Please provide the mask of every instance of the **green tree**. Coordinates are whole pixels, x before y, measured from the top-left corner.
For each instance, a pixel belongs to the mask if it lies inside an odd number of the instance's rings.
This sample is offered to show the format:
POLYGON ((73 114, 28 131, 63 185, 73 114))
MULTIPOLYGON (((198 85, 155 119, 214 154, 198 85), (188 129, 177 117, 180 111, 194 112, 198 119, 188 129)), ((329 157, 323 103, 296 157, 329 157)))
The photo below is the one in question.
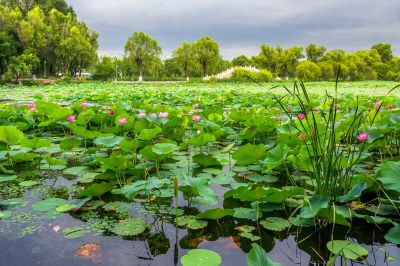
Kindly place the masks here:
POLYGON ((327 50, 325 46, 320 46, 318 47, 314 44, 310 44, 305 48, 307 60, 311 61, 315 63, 319 61, 324 55, 326 51, 327 50))
POLYGON ((64 0, 0 0, 0 4, 8 7, 12 9, 17 8, 21 10, 24 14, 26 14, 32 9, 36 6, 40 6, 43 11, 44 11, 46 15, 50 10, 55 9, 56 9, 65 14, 70 13, 74 13, 74 11, 72 7, 67 4, 64 0))
POLYGON ((161 47, 159 47, 157 41, 148 35, 142 32, 136 32, 131 36, 129 37, 125 45, 125 51, 126 55, 134 61, 137 65, 138 69, 139 81, 142 81, 143 71, 143 65, 150 62, 159 57, 162 51, 161 47))
POLYGON ((276 73, 279 63, 279 55, 275 48, 266 44, 261 45, 261 49, 260 54, 253 58, 259 68, 266 69, 273 73, 276 73))
POLYGON ((15 35, 17 35, 17 31, 19 27, 20 20, 22 19, 22 15, 21 11, 17 8, 12 9, 6 6, 0 5, 0 31, 15 35))
POLYGON ((18 42, 10 35, 5 32, 0 32, 0 75, 2 75, 6 70, 7 62, 8 58, 17 54, 17 52, 18 42))
POLYGON ((296 69, 296 77, 304 81, 316 81, 320 79, 322 75, 320 67, 315 63, 310 61, 303 61, 298 64, 298 65, 296 69))
POLYGON ((376 50, 380 56, 383 63, 389 63, 393 57, 392 46, 389 44, 379 43, 374 45, 370 48, 376 50))
POLYGON ((213 67, 217 65, 218 61, 220 60, 219 47, 217 42, 208 36, 207 36, 197 40, 193 45, 194 45, 194 53, 198 63, 199 63, 202 69, 202 73, 204 77, 205 76, 210 73, 210 71, 213 67))
POLYGON ((294 46, 284 50, 282 60, 283 71, 282 75, 285 76, 293 76, 295 75, 295 71, 300 59, 304 58, 303 51, 303 47, 298 46, 294 46))
POLYGON ((253 65, 253 64, 252 60, 244 55, 240 55, 232 60, 231 62, 233 66, 237 66, 242 67, 249 66, 253 65))
POLYGON ((18 56, 14 56, 10 57, 9 64, 9 68, 11 72, 16 80, 17 81, 22 77, 24 77, 32 73, 32 70, 36 67, 39 62, 39 58, 31 51, 29 50, 25 50, 24 53, 18 56))
POLYGON ((67 33, 67 37, 61 41, 56 49, 56 54, 60 61, 63 67, 63 71, 65 74, 68 70, 72 76, 80 75, 81 71, 85 68, 91 65, 91 63, 96 61, 97 55, 97 33, 88 30, 85 24, 79 24, 79 22, 76 26, 72 26, 67 33))
POLYGON ((193 68, 194 62, 195 64, 194 55, 194 48, 192 44, 185 42, 180 45, 182 46, 176 48, 173 52, 173 57, 175 61, 178 65, 181 70, 182 75, 183 75, 189 80, 191 68, 193 68))
POLYGON ((36 7, 29 11, 25 20, 20 21, 19 31, 18 32, 19 38, 21 42, 24 49, 30 49, 36 53, 40 58, 43 58, 44 52, 47 42, 47 26, 45 23, 45 16, 42 10, 38 5, 36 7))
POLYGON ((95 71, 94 76, 95 79, 106 80, 111 80, 116 74, 115 63, 112 58, 112 57, 107 56, 103 56, 97 63, 95 67, 95 71))
POLYGON ((164 60, 164 62, 165 76, 170 77, 179 77, 179 76, 181 72, 180 68, 176 61, 176 58, 170 58, 172 59, 168 59, 164 60))
POLYGON ((327 81, 332 79, 335 78, 335 74, 334 69, 332 64, 327 62, 321 61, 316 64, 320 67, 321 71, 321 79, 327 81))

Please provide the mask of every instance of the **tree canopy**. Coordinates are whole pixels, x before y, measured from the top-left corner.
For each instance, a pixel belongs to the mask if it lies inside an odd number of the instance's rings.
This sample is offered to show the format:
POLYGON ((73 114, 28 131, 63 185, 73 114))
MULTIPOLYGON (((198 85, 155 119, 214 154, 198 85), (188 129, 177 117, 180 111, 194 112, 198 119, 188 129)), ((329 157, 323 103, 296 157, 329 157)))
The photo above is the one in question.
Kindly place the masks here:
POLYGON ((143 65, 146 64, 151 63, 151 61, 157 60, 161 54, 162 50, 158 45, 157 40, 142 32, 136 32, 131 36, 129 37, 125 45, 125 53, 127 57, 132 59, 137 65, 138 69, 138 74, 140 80, 143 75, 143 65))
POLYGON ((208 36, 207 36, 197 40, 193 45, 193 46, 195 57, 198 62, 201 66, 202 68, 202 72, 203 76, 205 76, 210 73, 209 72, 211 68, 218 64, 219 59, 220 61, 219 47, 218 43, 214 40, 208 36))
POLYGON ((67 5, 65 1, 57 0, 48 1, 38 0, 23 1, 9 0, 0 1, 0 46, 5 48, 1 50, 0 59, 1 61, 0 76, 6 72, 11 56, 21 55, 27 50, 38 58, 39 62, 31 71, 40 72, 46 67, 46 72, 55 75, 60 72, 78 76, 84 69, 88 68, 96 61, 98 45, 97 40, 98 34, 87 27, 85 23, 78 20, 72 8, 67 5))

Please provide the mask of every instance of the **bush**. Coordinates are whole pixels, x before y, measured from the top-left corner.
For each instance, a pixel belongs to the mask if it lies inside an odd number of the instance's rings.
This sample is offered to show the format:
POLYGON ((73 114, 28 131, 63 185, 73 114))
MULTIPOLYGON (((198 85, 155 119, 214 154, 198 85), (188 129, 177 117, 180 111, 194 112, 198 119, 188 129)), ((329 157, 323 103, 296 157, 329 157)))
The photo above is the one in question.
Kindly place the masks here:
POLYGON ((235 68, 234 72, 233 70, 232 78, 228 79, 230 80, 242 82, 256 81, 259 82, 268 82, 272 81, 273 77, 273 75, 267 70, 261 70, 258 72, 256 72, 242 68, 238 67, 240 68, 235 68))
POLYGON ((40 84, 40 82, 36 80, 28 79, 24 79, 26 80, 22 80, 22 85, 25 86, 39 86, 40 84))
POLYGON ((387 79, 393 81, 400 81, 400 72, 389 71, 387 74, 387 79))
POLYGON ((335 78, 335 74, 334 69, 332 64, 325 62, 318 62, 318 66, 320 67, 321 71, 321 76, 322 80, 326 80, 327 81, 335 78))
POLYGON ((309 61, 304 61, 300 63, 299 63, 296 69, 296 77, 304 81, 316 81, 320 79, 322 75, 322 73, 321 69, 316 63, 309 61))
POLYGON ((105 56, 98 62, 95 68, 94 79, 103 80, 112 80, 114 77, 115 79, 116 72, 115 65, 112 58, 110 57, 105 56))

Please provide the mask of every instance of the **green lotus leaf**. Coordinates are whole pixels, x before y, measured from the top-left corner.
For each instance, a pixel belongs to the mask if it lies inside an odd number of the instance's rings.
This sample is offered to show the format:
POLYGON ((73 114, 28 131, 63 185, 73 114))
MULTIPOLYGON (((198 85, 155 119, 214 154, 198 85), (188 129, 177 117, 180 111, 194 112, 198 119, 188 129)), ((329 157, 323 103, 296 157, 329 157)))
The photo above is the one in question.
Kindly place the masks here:
POLYGON ((222 263, 222 259, 220 255, 217 253, 213 251, 204 249, 193 249, 181 257, 181 262, 183 266, 218 266, 222 263))

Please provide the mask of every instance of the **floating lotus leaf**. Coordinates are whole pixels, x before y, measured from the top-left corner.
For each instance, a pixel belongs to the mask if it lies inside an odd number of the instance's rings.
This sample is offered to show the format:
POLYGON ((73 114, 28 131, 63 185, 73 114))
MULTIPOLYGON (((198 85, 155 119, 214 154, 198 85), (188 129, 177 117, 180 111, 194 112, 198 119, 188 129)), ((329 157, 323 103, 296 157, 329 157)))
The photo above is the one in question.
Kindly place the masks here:
POLYGON ((140 234, 144 232, 148 227, 148 225, 142 219, 136 218, 129 218, 128 220, 124 221, 119 221, 121 222, 115 224, 112 230, 115 233, 122 236, 135 236, 140 234))
POLYGON ((204 249, 194 249, 192 250, 191 250, 183 256, 181 258, 181 262, 183 266, 217 266, 221 264, 222 260, 221 256, 217 253, 213 251, 204 249))
POLYGON ((289 221, 278 217, 269 217, 259 223, 265 228, 272 231, 281 231, 287 228, 291 225, 289 221))
POLYGON ((367 256, 368 255, 368 251, 366 249, 359 245, 354 243, 347 240, 335 240, 327 242, 327 246, 328 250, 333 253, 333 254, 342 256, 345 258, 355 260, 363 258, 367 256))

